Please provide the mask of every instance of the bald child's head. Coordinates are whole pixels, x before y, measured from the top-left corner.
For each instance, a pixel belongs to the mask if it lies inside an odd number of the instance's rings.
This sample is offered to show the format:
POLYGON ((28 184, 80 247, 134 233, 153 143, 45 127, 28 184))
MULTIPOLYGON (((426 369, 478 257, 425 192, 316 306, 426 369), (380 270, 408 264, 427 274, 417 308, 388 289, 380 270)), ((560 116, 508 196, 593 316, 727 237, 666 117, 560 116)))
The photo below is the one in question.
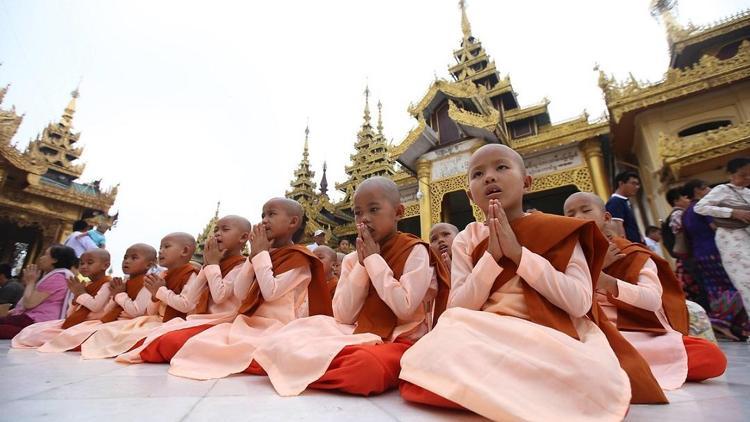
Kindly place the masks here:
POLYGON ((196 242, 193 236, 184 232, 175 232, 167 235, 161 240, 158 258, 161 266, 165 267, 169 270, 178 268, 189 263, 196 249, 196 242))
POLYGON ((592 221, 596 223, 600 230, 604 231, 606 225, 611 219, 611 215, 606 211, 604 201, 598 196, 589 192, 578 192, 569 196, 564 203, 564 214, 567 216, 592 221))
POLYGON ((263 207, 262 218, 262 224, 269 239, 272 240, 274 247, 279 247, 290 244, 298 237, 304 229, 304 209, 297 201, 286 198, 276 197, 266 202, 263 207))
POLYGON ((87 251, 82 254, 79 260, 79 272, 84 276, 94 281, 104 276, 110 265, 110 255, 108 251, 104 249, 96 248, 98 249, 92 249, 87 251))
POLYGON ((446 253, 450 256, 452 256, 452 243, 459 231, 457 227, 449 223, 438 223, 434 225, 430 231, 430 247, 436 254, 440 255, 446 253))
POLYGON ((122 269, 123 273, 132 277, 146 274, 150 268, 156 266, 157 260, 157 251, 150 245, 143 243, 137 243, 128 247, 123 258, 122 265, 122 269))
POLYGON ((374 241, 379 243, 391 237, 397 230, 397 223, 403 216, 404 208, 400 201, 400 193, 397 185, 390 179, 380 176, 376 176, 363 181, 357 188, 354 194, 354 204, 353 211, 360 235, 367 231, 374 241))
POLYGON ((326 273, 326 278, 330 278, 333 274, 333 269, 337 262, 337 255, 335 251, 331 248, 327 246, 323 245, 318 245, 313 252, 314 255, 320 259, 323 264, 324 270, 325 275, 326 273))
POLYGON ((218 220, 215 226, 213 235, 217 242, 220 251, 227 251, 227 256, 232 256, 239 255, 249 239, 252 228, 251 224, 246 218, 235 215, 227 215, 218 220))
POLYGON ((507 216, 511 220, 523 215, 522 200, 524 195, 531 187, 532 179, 527 173, 522 157, 514 150, 504 145, 498 144, 488 144, 479 148, 473 153, 469 162, 469 170, 468 174, 469 184, 469 197, 487 216, 490 202, 494 200, 499 201, 499 205, 504 209, 507 216))

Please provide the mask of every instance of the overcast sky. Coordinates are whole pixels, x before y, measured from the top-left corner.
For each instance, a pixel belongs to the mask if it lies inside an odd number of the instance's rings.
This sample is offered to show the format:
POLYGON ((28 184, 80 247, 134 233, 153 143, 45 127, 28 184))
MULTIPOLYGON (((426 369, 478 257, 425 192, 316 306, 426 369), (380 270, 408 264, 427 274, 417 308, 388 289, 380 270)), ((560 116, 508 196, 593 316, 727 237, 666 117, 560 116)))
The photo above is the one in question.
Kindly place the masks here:
MULTIPOLYGON (((3 106, 26 116, 15 139, 22 148, 51 121, 58 120, 74 89, 80 83, 80 96, 74 124, 84 146, 85 182, 102 178, 104 187, 121 183, 114 210, 120 210, 120 224, 107 236, 116 275, 126 246, 139 241, 157 245, 163 235, 176 230, 199 234, 221 200, 221 214, 236 213, 258 223, 261 206, 268 198, 284 194, 301 157, 306 121, 310 126, 310 157, 318 178, 327 159, 329 184, 342 181, 362 118, 364 85, 369 82, 373 113, 378 99, 382 101, 386 136, 399 144, 416 122, 405 112, 409 104, 420 100, 435 77, 448 78, 447 68, 461 39, 460 14, 456 0, 306 1, 50 1, 0 0, 0 85, 12 84, 3 106)), ((480 39, 502 75, 509 74, 522 107, 549 97, 552 122, 573 118, 586 109, 594 119, 603 113, 604 105, 593 67, 596 62, 622 80, 631 71, 639 80, 660 80, 669 62, 664 28, 648 14, 649 0, 621 0, 531 1, 469 0, 467 9, 474 36, 480 39)), ((678 11, 680 22, 707 23, 747 8, 748 1, 681 0, 678 11)))

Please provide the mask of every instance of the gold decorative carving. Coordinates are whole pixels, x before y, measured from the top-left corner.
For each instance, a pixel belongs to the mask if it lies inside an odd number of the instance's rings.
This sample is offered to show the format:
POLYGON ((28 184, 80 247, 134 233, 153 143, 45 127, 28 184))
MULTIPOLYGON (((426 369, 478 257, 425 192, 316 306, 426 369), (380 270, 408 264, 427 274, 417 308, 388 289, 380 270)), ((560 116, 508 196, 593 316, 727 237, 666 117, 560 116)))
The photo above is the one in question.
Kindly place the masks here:
POLYGON ((711 88, 722 86, 745 79, 750 77, 750 41, 744 40, 740 45, 736 55, 727 59, 721 60, 711 55, 703 55, 699 62, 688 68, 684 69, 670 68, 662 80, 655 83, 646 83, 638 82, 633 76, 627 81, 619 84, 612 78, 600 77, 600 84, 603 88, 607 104, 615 124, 619 121, 625 113, 647 107, 711 88))
POLYGON ((420 215, 420 210, 419 203, 417 202, 412 202, 410 203, 405 203, 404 206, 405 208, 404 213, 404 217, 402 218, 408 218, 418 216, 420 215))
POLYGON ((511 147, 518 150, 523 154, 527 154, 541 150, 570 144, 609 133, 609 125, 608 121, 604 119, 591 123, 590 124, 585 114, 575 119, 567 122, 554 125, 540 131, 537 135, 511 140, 511 147))
POLYGON ((545 98, 541 103, 521 108, 512 109, 505 112, 505 118, 506 122, 511 122, 521 120, 538 115, 547 113, 548 111, 549 100, 545 98))
POLYGON ((457 82, 451 82, 443 80, 436 80, 431 85, 421 101, 417 105, 412 105, 408 108, 408 112, 415 117, 422 113, 436 96, 438 92, 442 92, 450 97, 463 98, 468 99, 480 94, 479 89, 474 83, 468 80, 457 82))
POLYGON ((432 181, 430 185, 430 204, 431 222, 430 226, 440 222, 442 203, 444 195, 451 192, 458 191, 464 191, 468 190, 468 180, 466 174, 462 174, 436 181, 432 181))
POLYGON ((678 179, 683 167, 750 148, 750 122, 728 126, 682 138, 675 136, 670 136, 660 133, 658 141, 659 149, 659 154, 664 163, 664 168, 673 174, 674 179, 678 179))
POLYGON ((745 10, 706 25, 698 26, 690 26, 680 31, 674 31, 674 33, 670 34, 673 42, 672 49, 680 54, 688 45, 694 45, 732 32, 747 26, 750 19, 750 9, 745 10))
POLYGON ((478 128, 482 128, 493 133, 501 121, 499 112, 491 106, 489 109, 489 113, 485 115, 475 113, 465 110, 460 109, 453 101, 449 101, 449 107, 448 114, 451 119, 457 123, 478 128))
POLYGON ((593 192, 593 182, 588 168, 586 165, 574 168, 555 173, 547 174, 533 180, 530 193, 542 191, 568 185, 575 185, 580 191, 589 192, 593 192))

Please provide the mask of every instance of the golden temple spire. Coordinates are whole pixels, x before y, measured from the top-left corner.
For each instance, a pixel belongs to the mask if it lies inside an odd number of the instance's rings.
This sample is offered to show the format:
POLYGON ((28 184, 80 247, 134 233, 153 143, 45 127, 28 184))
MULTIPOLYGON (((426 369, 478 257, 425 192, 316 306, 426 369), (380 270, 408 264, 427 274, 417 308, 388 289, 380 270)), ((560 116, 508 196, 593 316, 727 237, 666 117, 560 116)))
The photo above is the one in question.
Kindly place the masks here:
POLYGON ((472 37, 470 23, 467 16, 466 11, 466 7, 465 0, 459 0, 459 6, 461 10, 462 16, 461 26, 465 41, 472 37))
POLYGON ((209 221, 206 225, 201 233, 197 236, 196 241, 196 249, 193 255, 192 260, 201 264, 203 264, 203 255, 205 244, 209 237, 214 233, 214 229, 217 222, 219 218, 220 202, 221 201, 217 201, 216 209, 213 217, 209 221))
POLYGON ((378 112, 378 121, 377 126, 378 134, 382 136, 383 134, 382 110, 382 104, 380 100, 379 99, 377 104, 378 112))
POLYGON ((364 92, 365 96, 364 118, 364 124, 368 126, 370 125, 371 118, 369 106, 369 93, 370 95, 369 85, 366 85, 366 88, 364 92))
POLYGON ((320 191, 321 195, 326 196, 327 196, 328 183, 327 180, 327 165, 326 161, 324 161, 323 166, 323 172, 320 183, 320 191))
POLYGON ((70 128, 72 127, 73 116, 75 112, 76 108, 76 101, 79 96, 79 89, 77 86, 76 89, 70 93, 72 97, 64 111, 60 123, 63 127, 70 128))
POLYGON ((310 169, 309 154, 308 146, 309 142, 309 123, 305 129, 305 138, 302 157, 297 169, 294 173, 295 179, 289 184, 293 190, 286 192, 286 197, 296 200, 302 203, 309 203, 313 201, 316 187, 313 179, 315 172, 310 169))

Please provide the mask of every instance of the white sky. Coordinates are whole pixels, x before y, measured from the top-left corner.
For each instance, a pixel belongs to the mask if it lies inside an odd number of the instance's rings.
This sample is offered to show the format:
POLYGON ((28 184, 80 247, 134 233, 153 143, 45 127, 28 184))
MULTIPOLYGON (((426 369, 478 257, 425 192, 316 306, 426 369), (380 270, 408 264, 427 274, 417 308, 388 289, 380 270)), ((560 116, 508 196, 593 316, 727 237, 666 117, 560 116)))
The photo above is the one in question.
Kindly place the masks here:
MULTIPOLYGON (((82 78, 74 128, 82 132, 84 181, 102 178, 104 187, 121 183, 115 209, 120 211, 120 224, 107 236, 115 273, 120 274, 121 256, 127 246, 138 241, 157 245, 162 235, 176 230, 199 234, 221 200, 221 214, 238 213, 257 223, 263 201, 284 194, 301 157, 306 121, 310 121, 310 153, 317 180, 327 159, 329 184, 342 181, 362 118, 364 85, 369 80, 372 112, 378 99, 383 101, 386 136, 398 144, 415 124, 406 111, 410 102, 419 102, 435 75, 448 79, 447 68, 461 39, 460 14, 456 0, 306 1, 48 1, 0 0, 0 84, 12 84, 2 107, 14 106, 25 119, 15 139, 22 148, 49 122, 58 120, 74 89, 82 78)), ((601 115, 605 107, 592 68, 596 62, 622 80, 630 71, 639 79, 660 80, 669 59, 663 27, 648 15, 649 0, 504 1, 469 0, 467 9, 474 36, 479 38, 503 75, 510 74, 521 105, 535 104, 547 95, 553 122, 577 116, 586 108, 593 118, 601 115)), ((680 22, 707 23, 749 7, 748 1, 681 0, 679 6, 680 22)))

